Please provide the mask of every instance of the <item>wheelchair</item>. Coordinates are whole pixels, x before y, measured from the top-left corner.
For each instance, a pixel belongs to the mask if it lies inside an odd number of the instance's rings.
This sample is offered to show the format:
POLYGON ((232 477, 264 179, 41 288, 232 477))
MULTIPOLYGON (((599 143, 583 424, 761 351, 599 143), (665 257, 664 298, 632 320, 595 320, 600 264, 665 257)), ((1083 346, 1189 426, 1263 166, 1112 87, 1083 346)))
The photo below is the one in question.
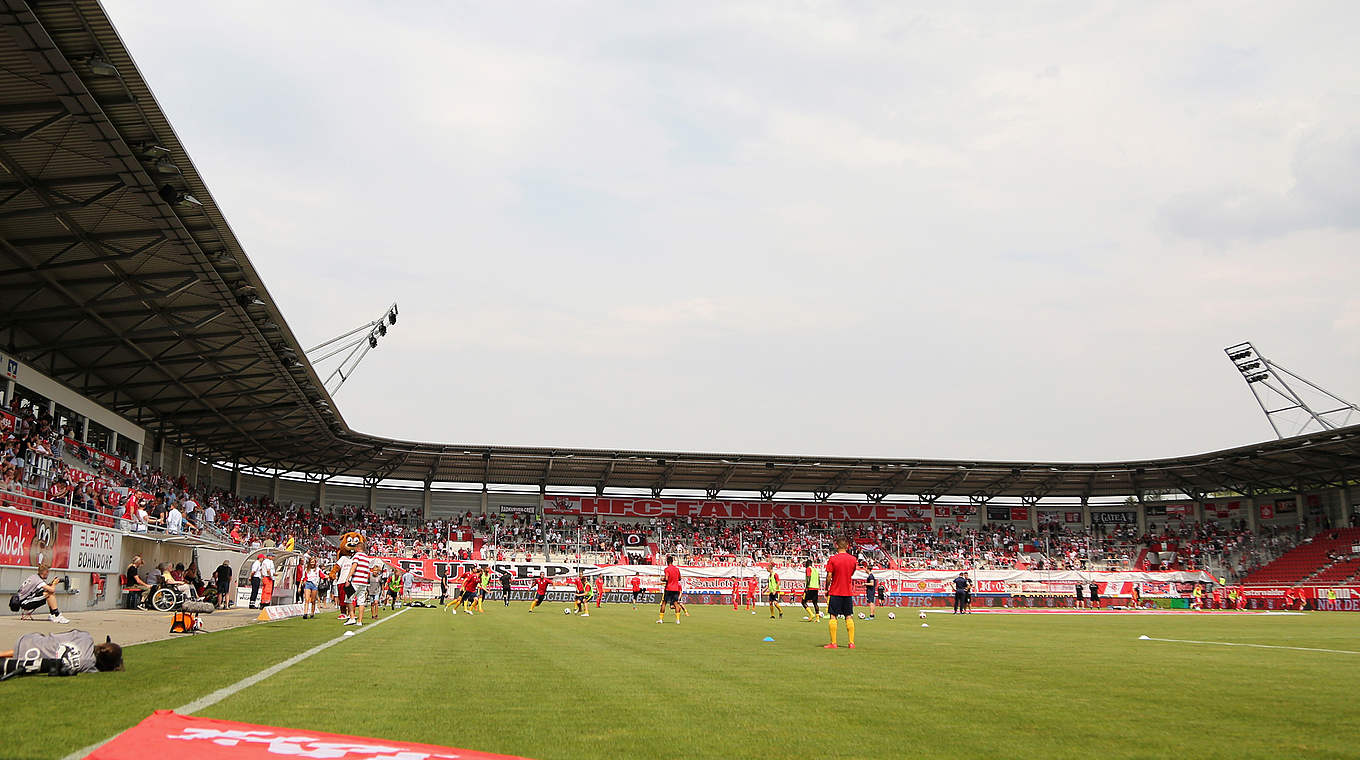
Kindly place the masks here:
POLYGON ((180 609, 185 601, 189 601, 190 597, 172 586, 162 585, 152 592, 148 603, 151 608, 161 612, 171 612, 180 609))

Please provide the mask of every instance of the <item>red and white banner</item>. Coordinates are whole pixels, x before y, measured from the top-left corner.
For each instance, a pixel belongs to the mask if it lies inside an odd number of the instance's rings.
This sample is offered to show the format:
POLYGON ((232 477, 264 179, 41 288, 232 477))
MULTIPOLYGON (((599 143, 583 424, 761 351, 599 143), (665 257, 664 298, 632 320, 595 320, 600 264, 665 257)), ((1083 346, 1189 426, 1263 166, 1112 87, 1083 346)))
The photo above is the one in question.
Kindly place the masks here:
POLYGON ((934 513, 928 505, 820 503, 716 500, 665 498, 621 498, 577 496, 546 496, 543 502, 544 514, 645 518, 684 518, 816 520, 842 522, 904 522, 929 523, 933 513, 945 519, 950 517, 949 507, 936 507, 934 513))
POLYGON ((68 569, 70 565, 70 555, 72 524, 4 511, 0 511, 0 566, 34 567, 43 561, 58 569, 68 569))
POLYGON ((281 758, 307 758, 321 760, 515 760, 511 756, 407 742, 349 736, 289 728, 278 728, 182 715, 169 711, 157 711, 144 720, 86 756, 86 760, 144 760, 149 757, 191 757, 197 760, 277 760, 281 758))

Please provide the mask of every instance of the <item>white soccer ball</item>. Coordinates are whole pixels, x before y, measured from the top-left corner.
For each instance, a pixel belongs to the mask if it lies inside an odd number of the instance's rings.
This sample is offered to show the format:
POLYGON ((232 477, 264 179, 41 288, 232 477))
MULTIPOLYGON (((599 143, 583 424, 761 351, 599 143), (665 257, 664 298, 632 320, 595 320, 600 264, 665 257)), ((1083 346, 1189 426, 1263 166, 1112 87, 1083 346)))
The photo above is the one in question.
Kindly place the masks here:
POLYGON ((858 618, 861 620, 867 619, 865 613, 861 612, 862 613, 858 613, 858 618))
POLYGON ((810 617, 808 616, 803 616, 802 619, 802 621, 810 621, 810 617))
POLYGON ((922 610, 919 615, 920 619, 926 619, 926 611, 922 610))
POLYGON ((887 616, 890 620, 895 619, 895 613, 891 612, 889 612, 887 616))
POLYGON ((563 613, 564 611, 564 614, 570 615, 573 611, 569 608, 564 608, 563 613))

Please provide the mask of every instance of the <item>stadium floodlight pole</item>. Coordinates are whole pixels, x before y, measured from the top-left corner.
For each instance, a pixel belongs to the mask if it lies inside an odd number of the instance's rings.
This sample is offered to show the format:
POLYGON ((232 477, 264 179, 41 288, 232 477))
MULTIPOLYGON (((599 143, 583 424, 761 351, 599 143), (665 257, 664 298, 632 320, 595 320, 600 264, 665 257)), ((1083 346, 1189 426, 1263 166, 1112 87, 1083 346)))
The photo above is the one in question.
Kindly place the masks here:
POLYGON ((310 348, 304 352, 314 366, 341 354, 345 354, 338 365, 323 381, 323 385, 333 397, 353 373, 368 352, 376 348, 380 337, 385 337, 389 326, 395 326, 399 312, 398 303, 392 302, 377 319, 366 323, 310 348))
POLYGON ((1360 407, 1325 389, 1262 355, 1249 341, 1224 348, 1225 353, 1244 379, 1278 438, 1336 429, 1351 424, 1354 418, 1360 417, 1360 407), (1303 421, 1298 423, 1298 415, 1293 416, 1297 429, 1282 429, 1280 421, 1291 412, 1302 413, 1303 421), (1312 397, 1313 403, 1309 403, 1300 390, 1312 397))

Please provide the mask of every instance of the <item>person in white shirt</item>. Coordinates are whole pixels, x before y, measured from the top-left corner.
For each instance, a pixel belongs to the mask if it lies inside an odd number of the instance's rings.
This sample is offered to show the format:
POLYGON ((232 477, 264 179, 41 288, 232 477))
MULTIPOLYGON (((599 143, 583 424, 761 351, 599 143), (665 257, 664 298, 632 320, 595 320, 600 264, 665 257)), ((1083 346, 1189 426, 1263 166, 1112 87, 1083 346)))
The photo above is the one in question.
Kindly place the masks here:
POLYGON ((166 516, 165 522, 167 533, 178 534, 183 532, 184 517, 177 506, 172 505, 166 516))
POLYGON ((143 533, 147 532, 150 520, 148 513, 144 507, 139 503, 136 510, 135 522, 133 528, 134 532, 143 533))
POLYGON ((198 503, 191 499, 187 498, 182 501, 183 513, 187 522, 194 523, 198 520, 198 503))
POLYGON ((262 575, 263 562, 266 556, 261 552, 251 564, 250 575, 251 593, 249 607, 253 609, 257 608, 262 575))
POLYGON ((215 524, 216 511, 211 502, 204 511, 204 520, 210 525, 215 524))

